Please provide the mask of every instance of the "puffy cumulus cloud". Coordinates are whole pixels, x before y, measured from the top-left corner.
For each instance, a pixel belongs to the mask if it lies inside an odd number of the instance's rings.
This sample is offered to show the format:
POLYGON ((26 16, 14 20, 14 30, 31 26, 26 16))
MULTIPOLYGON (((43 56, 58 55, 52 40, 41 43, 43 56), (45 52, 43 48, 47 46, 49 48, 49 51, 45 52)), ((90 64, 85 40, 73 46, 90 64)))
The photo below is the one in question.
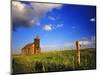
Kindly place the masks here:
POLYGON ((16 28, 21 26, 28 27, 32 26, 33 23, 34 25, 36 20, 34 16, 35 16, 35 15, 31 9, 25 4, 17 1, 12 1, 12 20, 13 24, 12 22, 13 26, 13 30, 16 30, 16 28))
POLYGON ((82 45, 90 45, 91 43, 91 41, 80 41, 78 42, 82 45))
POLYGON ((37 14, 41 16, 41 12, 42 14, 42 15, 50 11, 52 11, 53 8, 61 8, 62 5, 60 4, 55 4, 43 3, 31 3, 31 5, 37 14))
POLYGON ((58 28, 62 28, 63 26, 63 24, 58 24, 54 26, 55 25, 49 24, 48 25, 44 25, 43 28, 43 30, 48 31, 54 30, 58 28))
POLYGON ((53 21, 57 20, 54 18, 56 17, 49 16, 48 17, 49 19, 53 21))
POLYGON ((16 30, 16 28, 21 26, 28 27, 35 25, 36 25, 37 20, 38 21, 43 17, 49 12, 53 10, 55 8, 59 8, 60 6, 60 9, 62 5, 60 4, 53 4, 41 3, 37 3, 29 2, 28 4, 18 1, 12 1, 12 18, 13 30, 16 30))
POLYGON ((63 24, 57 24, 57 26, 55 27, 59 28, 63 27, 63 24))
POLYGON ((52 29, 52 25, 44 25, 43 30, 47 31, 51 31, 52 29))
POLYGON ((95 22, 97 20, 94 18, 90 18, 91 23, 92 22, 95 22))
POLYGON ((90 45, 95 44, 95 41, 93 40, 83 40, 78 42, 82 45, 90 45))
POLYGON ((83 40, 79 40, 79 43, 82 45, 91 45, 96 43, 96 39, 95 35, 91 36, 90 38, 84 37, 83 40))
POLYGON ((20 10, 18 11, 23 11, 25 6, 25 4, 21 4, 21 3, 16 1, 16 2, 13 1, 12 3, 14 7, 18 8, 20 10))

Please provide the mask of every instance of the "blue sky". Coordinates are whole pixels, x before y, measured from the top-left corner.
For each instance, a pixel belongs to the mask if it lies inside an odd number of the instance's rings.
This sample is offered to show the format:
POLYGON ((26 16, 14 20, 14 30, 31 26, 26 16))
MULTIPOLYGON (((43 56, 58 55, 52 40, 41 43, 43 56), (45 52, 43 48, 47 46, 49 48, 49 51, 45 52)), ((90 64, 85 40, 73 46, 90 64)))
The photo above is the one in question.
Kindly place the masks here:
POLYGON ((96 7, 94 6, 86 6, 80 5, 62 4, 55 4, 41 3, 25 2, 13 1, 12 4, 12 40, 12 51, 15 52, 19 51, 20 53, 20 49, 26 45, 26 44, 34 42, 34 38, 38 35, 40 37, 41 47, 43 51, 61 50, 66 49, 71 49, 75 48, 75 41, 78 40, 85 41, 84 44, 85 45, 87 45, 83 47, 95 47, 96 28, 96 7))

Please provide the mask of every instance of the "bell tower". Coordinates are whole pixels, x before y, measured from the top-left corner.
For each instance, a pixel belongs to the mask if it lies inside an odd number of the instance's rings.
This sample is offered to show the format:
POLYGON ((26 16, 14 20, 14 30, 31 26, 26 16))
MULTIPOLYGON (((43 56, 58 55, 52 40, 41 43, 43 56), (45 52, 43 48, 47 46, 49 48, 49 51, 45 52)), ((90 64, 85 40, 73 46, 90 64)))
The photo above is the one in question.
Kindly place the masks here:
POLYGON ((34 54, 39 54, 41 49, 40 46, 40 40, 39 36, 36 36, 35 40, 34 38, 34 54))

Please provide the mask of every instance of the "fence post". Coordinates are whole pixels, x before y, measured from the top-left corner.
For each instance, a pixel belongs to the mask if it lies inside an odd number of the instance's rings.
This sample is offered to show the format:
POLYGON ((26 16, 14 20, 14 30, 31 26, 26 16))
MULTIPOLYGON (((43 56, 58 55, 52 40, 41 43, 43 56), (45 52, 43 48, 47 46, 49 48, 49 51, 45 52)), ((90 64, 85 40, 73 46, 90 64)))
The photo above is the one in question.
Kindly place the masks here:
POLYGON ((76 45, 77 55, 77 64, 80 65, 80 46, 79 41, 76 41, 76 45))

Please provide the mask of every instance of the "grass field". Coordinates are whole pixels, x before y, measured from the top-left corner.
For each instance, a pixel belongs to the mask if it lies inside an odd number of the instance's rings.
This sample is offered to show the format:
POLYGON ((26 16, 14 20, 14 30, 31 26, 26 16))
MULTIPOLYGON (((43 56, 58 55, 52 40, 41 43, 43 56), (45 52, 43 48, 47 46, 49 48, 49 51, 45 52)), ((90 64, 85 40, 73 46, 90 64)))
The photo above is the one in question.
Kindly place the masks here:
POLYGON ((81 52, 81 64, 79 65, 77 65, 76 52, 76 50, 65 50, 61 51, 47 52, 35 55, 12 55, 12 68, 13 74, 28 73, 46 72, 65 71, 81 70, 95 69, 96 67, 96 50, 93 48, 89 48, 87 49, 82 49, 81 52))

